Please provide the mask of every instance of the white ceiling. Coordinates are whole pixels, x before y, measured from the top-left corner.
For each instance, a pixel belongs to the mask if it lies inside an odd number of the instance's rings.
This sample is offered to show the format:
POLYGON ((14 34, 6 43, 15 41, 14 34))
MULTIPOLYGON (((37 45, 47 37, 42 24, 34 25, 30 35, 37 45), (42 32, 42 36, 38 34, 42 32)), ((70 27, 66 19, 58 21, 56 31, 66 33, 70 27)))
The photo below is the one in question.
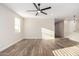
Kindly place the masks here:
MULTIPOLYGON (((44 12, 48 13, 48 15, 40 14, 39 16, 43 17, 41 16, 45 17, 44 16, 48 17, 46 16, 51 17, 57 17, 55 18, 60 17, 64 17, 70 15, 75 15, 79 13, 79 4, 77 3, 41 3, 41 8, 44 8, 50 6, 53 8, 46 11, 44 12)), ((23 17, 26 17, 24 18, 29 17, 38 17, 34 15, 37 13, 35 12, 27 12, 27 10, 35 10, 36 9, 32 3, 5 3, 6 6, 14 11, 23 17)))

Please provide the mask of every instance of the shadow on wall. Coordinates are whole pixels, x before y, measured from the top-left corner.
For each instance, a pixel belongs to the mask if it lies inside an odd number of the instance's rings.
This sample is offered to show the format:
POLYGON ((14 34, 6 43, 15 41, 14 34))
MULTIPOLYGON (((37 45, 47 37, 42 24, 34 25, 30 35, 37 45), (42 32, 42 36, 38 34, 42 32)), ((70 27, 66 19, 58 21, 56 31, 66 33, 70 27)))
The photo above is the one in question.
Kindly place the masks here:
POLYGON ((46 28, 41 28, 42 38, 43 39, 47 40, 52 39, 54 39, 54 31, 50 30, 46 28))

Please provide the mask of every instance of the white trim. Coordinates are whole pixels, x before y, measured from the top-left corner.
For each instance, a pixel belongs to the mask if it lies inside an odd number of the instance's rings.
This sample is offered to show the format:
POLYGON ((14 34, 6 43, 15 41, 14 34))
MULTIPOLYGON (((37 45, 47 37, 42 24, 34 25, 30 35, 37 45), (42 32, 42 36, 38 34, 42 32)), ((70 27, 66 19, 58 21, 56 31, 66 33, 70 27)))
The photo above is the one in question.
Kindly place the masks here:
POLYGON ((7 45, 2 48, 0 48, 0 51, 2 51, 13 45, 18 42, 22 40, 23 39, 18 39, 20 40, 15 40, 14 42, 9 44, 10 45, 7 45))

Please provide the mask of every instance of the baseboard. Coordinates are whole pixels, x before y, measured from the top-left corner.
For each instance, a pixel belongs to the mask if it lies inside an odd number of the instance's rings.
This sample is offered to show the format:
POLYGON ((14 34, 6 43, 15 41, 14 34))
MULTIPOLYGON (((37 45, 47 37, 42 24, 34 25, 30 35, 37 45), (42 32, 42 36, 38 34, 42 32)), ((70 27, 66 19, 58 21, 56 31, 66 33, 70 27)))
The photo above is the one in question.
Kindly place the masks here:
POLYGON ((31 38, 25 37, 22 39, 43 39, 41 38, 35 38, 37 37, 33 38, 29 37, 31 38))
POLYGON ((33 39, 36 40, 54 40, 52 39, 48 39, 36 38, 24 38, 22 39, 33 40, 33 39))
POLYGON ((2 51, 13 45, 22 40, 23 39, 18 39, 20 40, 16 40, 8 45, 7 45, 0 49, 0 51, 2 51))

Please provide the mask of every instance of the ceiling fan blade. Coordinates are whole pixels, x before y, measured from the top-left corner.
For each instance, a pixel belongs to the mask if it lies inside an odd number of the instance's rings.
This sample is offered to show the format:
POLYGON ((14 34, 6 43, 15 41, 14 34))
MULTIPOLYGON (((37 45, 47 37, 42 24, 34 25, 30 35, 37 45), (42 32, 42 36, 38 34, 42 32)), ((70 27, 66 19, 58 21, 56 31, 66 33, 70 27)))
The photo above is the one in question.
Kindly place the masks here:
POLYGON ((36 12, 38 10, 27 10, 27 12, 36 12))
POLYGON ((48 14, 42 11, 40 12, 42 13, 46 15, 48 14))
POLYGON ((49 7, 41 9, 41 11, 49 9, 51 9, 51 7, 49 7))
POLYGON ((35 3, 33 3, 37 10, 39 10, 39 9, 35 3))
POLYGON ((36 14, 37 17, 38 13, 38 11, 36 14))

